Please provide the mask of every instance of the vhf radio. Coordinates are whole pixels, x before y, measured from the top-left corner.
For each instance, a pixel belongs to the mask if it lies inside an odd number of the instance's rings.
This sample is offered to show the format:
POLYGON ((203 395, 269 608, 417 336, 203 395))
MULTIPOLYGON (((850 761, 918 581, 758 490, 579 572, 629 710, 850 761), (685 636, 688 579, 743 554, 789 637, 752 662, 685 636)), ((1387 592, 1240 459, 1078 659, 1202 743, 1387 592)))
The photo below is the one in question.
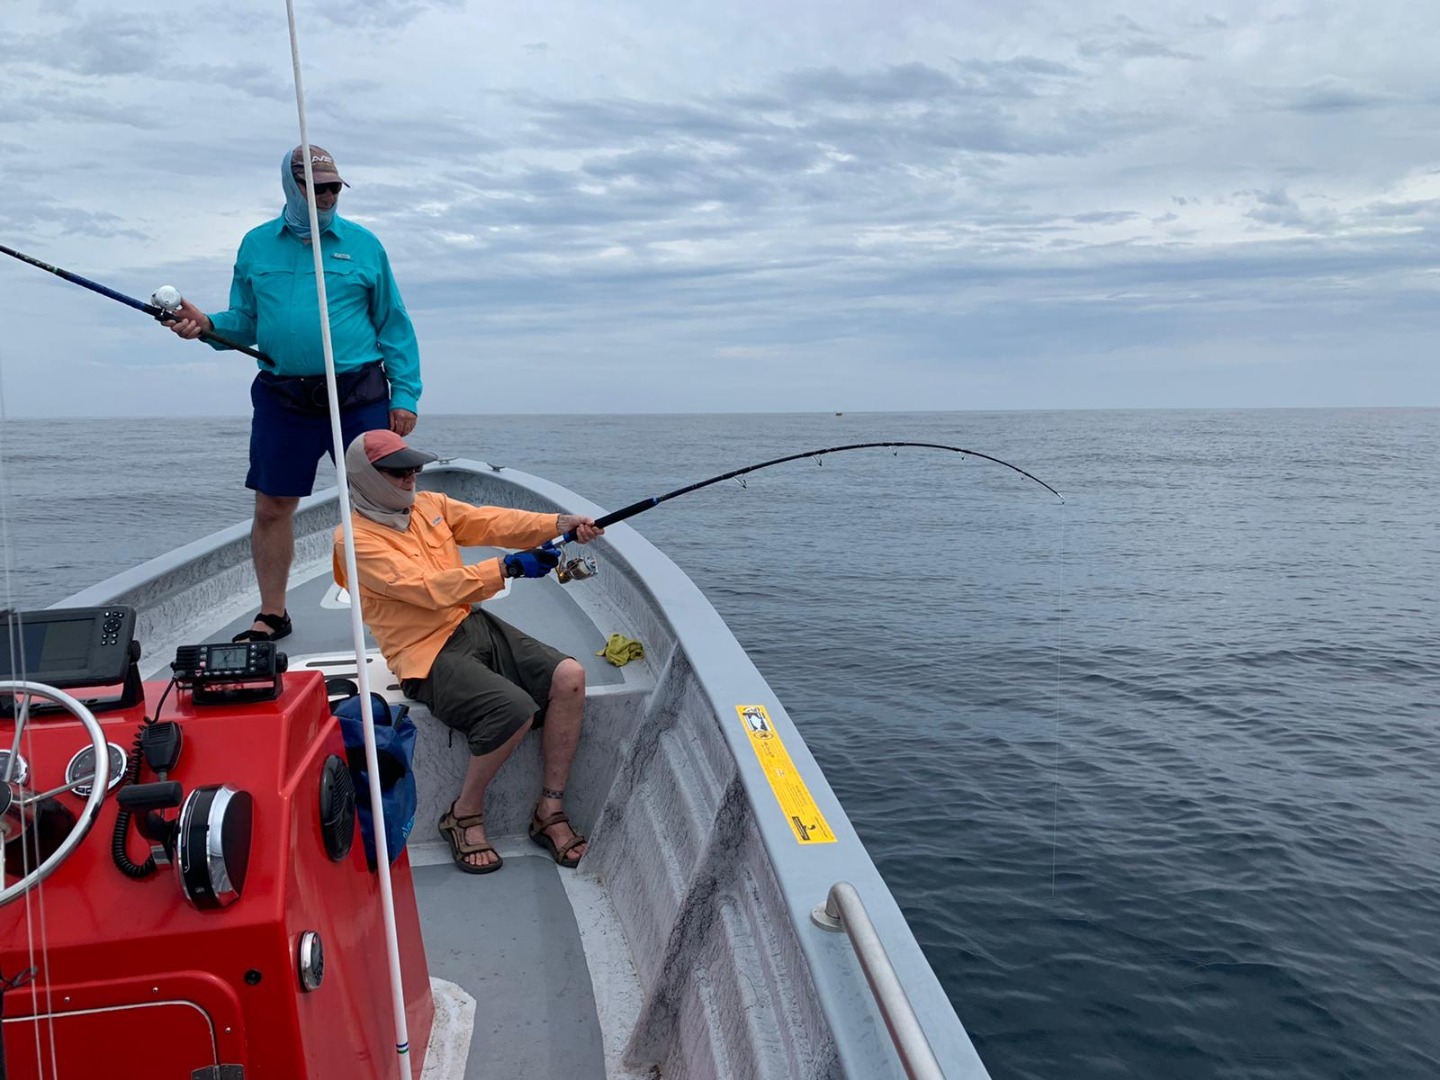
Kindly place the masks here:
POLYGON ((190 690, 193 702, 198 705, 215 705, 272 700, 280 695, 282 688, 281 674, 287 669, 287 656, 277 651, 273 642, 245 642, 180 646, 171 667, 177 687, 190 690))

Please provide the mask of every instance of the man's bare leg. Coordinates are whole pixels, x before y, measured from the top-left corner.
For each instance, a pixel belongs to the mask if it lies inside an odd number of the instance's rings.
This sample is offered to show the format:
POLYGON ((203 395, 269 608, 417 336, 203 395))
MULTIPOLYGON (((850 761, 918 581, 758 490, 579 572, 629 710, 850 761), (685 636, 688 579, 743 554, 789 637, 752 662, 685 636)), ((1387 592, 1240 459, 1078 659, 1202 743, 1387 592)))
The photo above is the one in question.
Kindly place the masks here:
MULTIPOLYGON (((254 517, 252 525, 252 557, 261 598, 261 611, 279 617, 285 615, 288 578, 294 555, 293 519, 300 498, 273 496, 256 491, 254 517)), ((272 628, 257 620, 251 629, 268 635, 273 632, 272 628)))
MULTIPOLYGON (((530 731, 533 718, 526 721, 502 746, 488 754, 471 757, 461 791, 453 805, 452 812, 457 819, 483 813, 485 794, 489 784, 526 735, 530 731)), ((497 861, 499 857, 493 852, 480 852, 465 856, 466 861, 473 866, 482 867, 497 861)), ((488 843, 484 827, 480 825, 465 829, 463 836, 464 842, 472 844, 488 843)))
MULTIPOLYGON (((563 799, 549 793, 564 791, 580 736, 585 693, 585 675, 583 667, 573 659, 567 658, 558 665, 553 675, 542 734, 543 779, 542 795, 535 813, 542 819, 563 810, 563 799)), ((558 823, 544 830, 559 849, 576 835, 568 823, 558 823)), ((566 861, 571 862, 585 853, 587 845, 582 843, 567 853, 566 861)))

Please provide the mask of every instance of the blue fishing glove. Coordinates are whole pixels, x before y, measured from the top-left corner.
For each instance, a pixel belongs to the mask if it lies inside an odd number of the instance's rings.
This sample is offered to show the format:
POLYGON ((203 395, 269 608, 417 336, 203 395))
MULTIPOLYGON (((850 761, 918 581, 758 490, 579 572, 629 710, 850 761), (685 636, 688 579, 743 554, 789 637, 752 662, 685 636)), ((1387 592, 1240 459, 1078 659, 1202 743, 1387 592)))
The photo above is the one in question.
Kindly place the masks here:
POLYGON ((511 577, 541 578, 547 575, 559 562, 559 552, 551 543, 547 542, 540 547, 507 555, 503 560, 506 576, 511 577))

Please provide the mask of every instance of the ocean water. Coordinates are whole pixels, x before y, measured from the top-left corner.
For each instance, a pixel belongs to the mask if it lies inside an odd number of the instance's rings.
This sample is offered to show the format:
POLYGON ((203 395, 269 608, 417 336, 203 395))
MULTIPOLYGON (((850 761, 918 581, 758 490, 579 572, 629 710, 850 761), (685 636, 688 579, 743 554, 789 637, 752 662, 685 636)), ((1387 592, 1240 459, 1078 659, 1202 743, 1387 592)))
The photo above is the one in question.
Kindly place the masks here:
MULTIPOLYGON (((856 441, 909 439, 962 445, 1012 461, 1063 491, 1068 502, 995 464, 930 450, 862 451, 780 466, 671 501, 630 521, 690 574, 727 620, 796 720, 904 909, 995 1078, 1429 1079, 1440 1075, 1440 514, 1433 483, 1440 409, 691 416, 425 416, 413 441, 447 455, 476 457, 543 475, 612 508, 768 457, 856 441)), ((10 420, 2 431, 6 603, 35 607, 246 516, 251 498, 242 486, 248 423, 242 420, 10 420)))

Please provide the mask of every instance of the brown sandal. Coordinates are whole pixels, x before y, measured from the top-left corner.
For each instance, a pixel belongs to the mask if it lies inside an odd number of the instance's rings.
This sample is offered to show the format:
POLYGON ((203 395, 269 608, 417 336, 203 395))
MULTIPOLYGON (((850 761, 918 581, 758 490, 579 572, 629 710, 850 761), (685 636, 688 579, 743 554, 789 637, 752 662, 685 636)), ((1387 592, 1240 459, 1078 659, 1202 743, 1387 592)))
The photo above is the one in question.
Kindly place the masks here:
POLYGON ((536 844, 549 850, 556 863, 563 868, 574 868, 583 857, 583 853, 568 861, 566 857, 576 847, 586 842, 586 838, 576 831, 571 840, 560 846, 546 833, 547 829, 561 823, 569 823, 568 817, 563 811, 554 813, 543 819, 539 818, 538 806, 529 828, 529 835, 536 844))
POLYGON ((464 840, 465 831, 484 824, 484 813, 459 817, 454 815, 454 802, 451 807, 439 820, 439 830, 442 836, 448 840, 452 850, 452 858, 458 868, 467 873, 476 874, 486 874, 499 870, 503 864, 503 860, 489 843, 469 843, 464 840), (467 856, 488 852, 496 854, 496 861, 478 866, 468 861, 467 856))

